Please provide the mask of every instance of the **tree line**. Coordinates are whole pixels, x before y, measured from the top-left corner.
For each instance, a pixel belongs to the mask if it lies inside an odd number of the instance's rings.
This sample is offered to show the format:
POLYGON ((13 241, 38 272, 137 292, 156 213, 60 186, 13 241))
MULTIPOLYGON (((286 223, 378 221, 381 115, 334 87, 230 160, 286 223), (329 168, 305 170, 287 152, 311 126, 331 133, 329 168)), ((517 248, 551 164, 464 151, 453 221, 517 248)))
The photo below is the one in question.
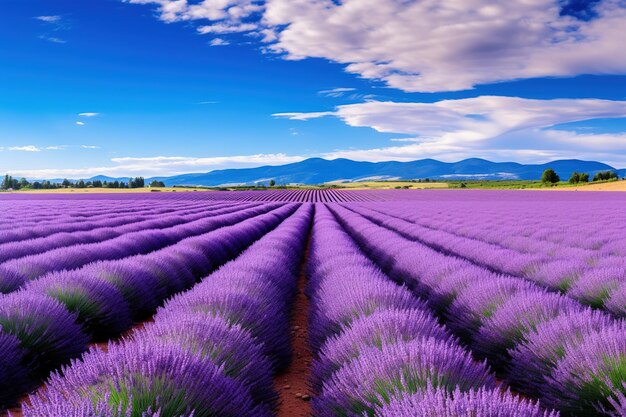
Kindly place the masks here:
MULTIPOLYGON (((559 176, 553 169, 549 168, 543 172, 541 180, 542 183, 555 184, 561 181, 559 176)), ((613 171, 601 171, 603 172, 598 172, 593 176, 592 181, 595 182, 600 181, 615 180, 619 179, 617 173, 613 171)), ((587 183, 590 179, 590 175, 587 173, 579 173, 574 171, 570 177, 568 182, 572 184, 587 183)))
MULTIPOLYGON (((29 182, 25 177, 18 180, 10 175, 6 174, 3 179, 0 185, 0 189, 7 190, 34 189, 32 190, 45 189, 78 188, 76 189, 89 188, 127 189, 141 188, 145 188, 145 179, 142 177, 129 178, 127 182, 118 180, 112 181, 103 181, 99 180, 87 181, 83 180, 73 181, 65 179, 61 182, 51 182, 47 180, 29 182)), ((163 182, 154 180, 148 186, 152 188, 166 187, 163 182)))

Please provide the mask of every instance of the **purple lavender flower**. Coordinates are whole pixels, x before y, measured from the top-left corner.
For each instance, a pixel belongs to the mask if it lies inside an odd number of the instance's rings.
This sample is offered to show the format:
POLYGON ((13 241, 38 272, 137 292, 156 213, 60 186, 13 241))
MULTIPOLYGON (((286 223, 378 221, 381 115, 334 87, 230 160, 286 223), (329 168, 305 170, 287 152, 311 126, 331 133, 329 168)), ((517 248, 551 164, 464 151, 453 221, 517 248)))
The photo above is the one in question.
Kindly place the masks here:
POLYGON ((322 343, 329 337, 340 332, 344 326, 348 326, 355 320, 361 317, 368 316, 375 312, 380 310, 397 308, 398 309, 409 308, 426 309, 425 304, 417 298, 408 290, 380 277, 380 272, 371 266, 350 279, 336 280, 325 280, 320 286, 316 293, 318 299, 310 313, 310 327, 309 332, 311 344, 314 350, 318 350, 322 343))
POLYGON ((63 375, 55 372, 47 382, 45 388, 30 397, 31 406, 25 407, 25 417, 41 417, 44 410, 54 409, 58 407, 84 407, 86 398, 90 400, 94 407, 110 407, 114 412, 111 416, 140 415, 145 412, 158 411, 160 417, 175 417, 191 415, 195 417, 232 416, 268 417, 272 414, 268 409, 255 405, 243 384, 224 375, 221 367, 201 357, 169 343, 147 343, 137 341, 132 343, 110 344, 107 353, 93 349, 79 361, 74 361, 72 365, 63 369, 63 375))
POLYGON ((433 338, 438 340, 449 341, 453 340, 447 330, 439 324, 433 316, 423 310, 415 309, 394 309, 378 311, 369 316, 357 319, 342 333, 328 339, 318 353, 319 359, 314 362, 312 384, 319 391, 323 382, 344 365, 360 355, 361 351, 374 347, 382 348, 383 346, 398 343, 403 343, 411 340, 433 338))
POLYGON ((255 401, 272 405, 278 397, 272 388, 272 365, 270 360, 264 355, 262 347, 253 337, 250 333, 238 326, 232 326, 222 318, 216 317, 199 316, 192 313, 181 313, 156 322, 135 333, 132 338, 138 340, 173 343, 191 352, 207 358, 222 368, 225 375, 242 382, 248 387, 255 401))
POLYGON ((29 282, 26 287, 25 291, 47 295, 61 302, 69 311, 74 312, 78 315, 78 320, 96 341, 118 335, 132 326, 131 314, 126 302, 116 287, 104 279, 80 271, 63 271, 51 273, 37 280, 29 282))
POLYGON ((586 309, 582 311, 566 312, 551 320, 538 324, 535 329, 526 334, 525 341, 519 344, 514 350, 510 351, 511 358, 510 363, 509 379, 517 390, 533 395, 539 395, 547 377, 551 375, 558 363, 564 356, 566 349, 570 349, 582 343, 587 339, 596 337, 599 331, 619 326, 626 332, 626 328, 622 324, 618 324, 609 316, 601 312, 586 309))
POLYGON ((392 399, 389 404, 384 405, 375 412, 376 417, 455 417, 465 416, 490 417, 559 417, 558 412, 543 410, 537 403, 524 400, 506 391, 501 391, 497 389, 482 389, 463 392, 457 390, 452 393, 442 389, 430 389, 410 395, 392 399))
POLYGON ((533 286, 529 282, 513 278, 502 276, 491 276, 479 281, 464 289, 450 306, 446 314, 448 327, 454 332, 466 338, 470 338, 480 327, 483 321, 492 316, 499 306, 503 304, 514 295, 519 292, 525 290, 530 290, 533 286))
POLYGON ((0 294, 4 294, 9 293, 15 291, 24 284, 27 280, 26 276, 25 276, 17 271, 18 270, 6 268, 0 265, 0 294))
POLYGON ((334 373, 330 379, 325 382, 322 392, 313 401, 315 415, 321 417, 342 415, 347 416, 374 415, 374 409, 388 402, 392 399, 414 393, 426 388, 430 385, 437 388, 452 390, 456 387, 463 391, 481 387, 492 388, 496 387, 496 381, 483 364, 474 361, 469 353, 458 346, 447 342, 431 338, 389 345, 384 345, 381 349, 374 347, 362 351, 359 357, 348 363, 334 373))
POLYGON ((27 375, 23 360, 24 352, 20 345, 20 341, 15 336, 3 332, 0 326, 0 409, 4 409, 12 405, 25 388, 27 380, 27 375))
POLYGON ((474 339, 474 346, 476 351, 485 357, 490 357, 497 365, 502 365, 508 360, 507 349, 513 348, 525 339, 528 333, 541 323, 552 319, 567 312, 582 311, 584 307, 572 300, 559 294, 545 292, 537 290, 530 290, 517 293, 495 311, 490 318, 485 321, 479 332, 474 339))
POLYGON ((542 388, 543 400, 567 414, 574 414, 583 416, 600 414, 602 412, 611 415, 614 405, 619 405, 626 391, 626 333, 622 325, 618 328, 608 328, 588 337, 583 343, 567 346, 562 360, 558 362, 555 370, 542 388))
POLYGON ((35 375, 43 375, 55 367, 79 355, 86 350, 88 339, 80 325, 76 323, 76 315, 68 311, 61 303, 47 296, 23 291, 19 291, 0 297, 0 324, 3 332, 15 336, 19 341, 24 353, 24 363, 26 368, 35 375))
POLYGON ((139 263, 129 260, 97 262, 86 267, 81 270, 85 274, 94 276, 107 281, 117 288, 124 298, 130 309, 134 319, 141 319, 153 313, 156 309, 158 305, 166 296, 158 291, 158 280, 150 271, 139 263))

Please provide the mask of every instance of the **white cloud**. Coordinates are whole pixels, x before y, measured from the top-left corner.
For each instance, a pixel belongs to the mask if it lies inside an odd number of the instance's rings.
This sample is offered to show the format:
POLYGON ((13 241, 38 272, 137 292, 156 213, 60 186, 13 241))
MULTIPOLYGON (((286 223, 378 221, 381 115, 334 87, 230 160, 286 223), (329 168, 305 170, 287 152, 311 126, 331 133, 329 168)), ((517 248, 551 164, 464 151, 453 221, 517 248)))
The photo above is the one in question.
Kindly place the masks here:
POLYGON ((626 117, 626 101, 614 101, 594 99, 568 99, 538 100, 497 96, 481 96, 479 97, 455 100, 445 100, 433 103, 409 103, 372 101, 361 103, 338 106, 335 111, 327 112, 297 113, 280 113, 273 116, 288 118, 294 120, 306 120, 329 116, 337 117, 352 127, 370 127, 380 132, 409 134, 463 142, 490 139, 511 131, 548 127, 568 122, 611 117, 615 118, 626 117))
POLYGON ((69 146, 65 145, 57 145, 53 146, 48 146, 43 149, 47 150, 63 150, 67 148, 69 146))
POLYGON ((84 126, 85 124, 85 123, 81 121, 78 121, 74 123, 79 126, 84 126))
POLYGON ((81 145, 80 147, 84 149, 98 149, 102 148, 100 146, 92 145, 81 145))
POLYGON ((101 113, 89 112, 85 112, 83 113, 79 113, 78 116, 81 117, 95 117, 99 115, 101 113))
POLYGON ((251 31, 267 44, 264 49, 283 55, 286 59, 323 58, 346 65, 347 71, 368 79, 381 80, 392 87, 408 91, 448 91, 468 89, 478 84, 547 76, 572 76, 582 74, 626 74, 626 56, 623 52, 626 22, 626 8, 622 0, 604 0, 592 6, 596 17, 581 20, 562 12, 563 1, 557 0, 515 0, 507 2, 488 2, 484 0, 424 0, 420 1, 380 0, 268 0, 261 5, 252 0, 225 0, 191 3, 185 0, 124 0, 131 3, 157 5, 160 19, 166 22, 199 20, 212 22, 200 28, 203 33, 226 33, 251 31))
POLYGON ((613 162, 620 166, 626 166, 626 134, 592 134, 558 130, 550 128, 564 123, 602 118, 626 118, 626 101, 615 101, 588 99, 533 100, 511 97, 482 96, 473 98, 425 103, 370 102, 338 106, 335 111, 306 113, 282 113, 274 116, 303 121, 325 117, 337 117, 350 126, 372 128, 379 132, 406 134, 414 137, 391 139, 401 145, 362 150, 339 150, 325 155, 332 158, 343 157, 361 160, 381 161, 386 160, 408 160, 431 157, 448 161, 477 156, 501 161, 512 160, 529 162, 564 157, 572 157, 613 162))
POLYGON ((44 15, 42 16, 36 16, 35 19, 48 23, 56 23, 62 20, 61 16, 57 15, 44 15))
POLYGON ((225 46, 230 45, 230 42, 224 39, 220 38, 213 38, 209 43, 210 46, 225 46))
POLYGON ((30 152, 39 152, 42 150, 41 149, 33 145, 28 145, 24 146, 17 146, 9 147, 8 150, 11 151, 30 152))
POLYGON ((197 29, 200 34, 228 34, 235 33, 250 32, 255 30, 259 27, 255 24, 240 24, 218 23, 219 24, 208 25, 202 26, 197 29))
POLYGON ((251 155, 216 157, 184 157, 180 156, 134 157, 123 157, 110 159, 114 165, 82 168, 60 168, 29 170, 11 170, 12 174, 16 176, 24 176, 28 178, 53 178, 57 177, 78 178, 84 178, 96 175, 125 176, 139 175, 146 176, 166 176, 192 172, 204 172, 224 168, 236 168, 251 167, 263 165, 280 165, 303 160, 306 157, 281 154, 256 154, 251 155))

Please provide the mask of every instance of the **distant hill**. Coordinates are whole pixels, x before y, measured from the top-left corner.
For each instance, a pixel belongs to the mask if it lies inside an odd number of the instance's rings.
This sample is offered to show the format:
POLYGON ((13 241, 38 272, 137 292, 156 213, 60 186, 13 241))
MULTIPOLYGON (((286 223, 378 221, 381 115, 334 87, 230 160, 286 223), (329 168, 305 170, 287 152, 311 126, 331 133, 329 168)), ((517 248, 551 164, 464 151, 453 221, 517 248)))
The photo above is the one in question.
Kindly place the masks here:
MULTIPOLYGON (((277 166, 266 166, 254 168, 217 170, 206 173, 187 174, 170 177, 158 177, 168 186, 179 185, 194 186, 247 185, 266 184, 273 179, 278 184, 318 184, 337 181, 359 181, 371 179, 389 180, 396 179, 472 179, 503 180, 507 179, 538 180, 547 167, 553 168, 562 178, 567 179, 573 171, 588 172, 591 176, 599 171, 614 170, 621 176, 626 175, 626 169, 619 170, 601 162, 574 160, 559 160, 544 164, 535 164, 529 165, 510 162, 499 163, 477 158, 466 159, 458 162, 448 163, 430 159, 426 159, 407 162, 360 162, 347 159, 326 160, 321 158, 311 158, 300 162, 277 166)), ((154 179, 149 178, 147 183, 154 179)))

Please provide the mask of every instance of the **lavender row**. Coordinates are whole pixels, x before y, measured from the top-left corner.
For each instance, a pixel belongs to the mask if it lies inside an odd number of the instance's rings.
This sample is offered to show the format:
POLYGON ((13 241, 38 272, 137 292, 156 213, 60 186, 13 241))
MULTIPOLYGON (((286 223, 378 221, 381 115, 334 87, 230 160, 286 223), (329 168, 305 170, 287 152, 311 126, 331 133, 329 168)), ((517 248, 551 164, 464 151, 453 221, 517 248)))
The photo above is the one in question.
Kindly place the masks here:
MULTIPOLYGON (((173 208, 169 206, 157 209, 153 207, 148 209, 142 206, 136 207, 133 206, 131 212, 118 213, 114 210, 107 209, 102 207, 98 209, 101 214, 92 218, 88 218, 78 221, 74 219, 64 221, 61 219, 55 219, 49 222, 31 225, 24 224, 20 220, 20 228, 13 227, 8 230, 0 231, 0 243, 9 243, 50 236, 57 233, 71 233, 83 231, 90 231, 95 228, 106 227, 116 227, 131 223, 137 220, 145 220, 155 216, 172 214, 178 212, 184 213, 188 212, 190 213, 202 211, 205 208, 215 207, 217 204, 202 204, 198 205, 194 204, 193 206, 177 208, 173 208)), ((54 205, 43 209, 51 210, 55 210, 54 205)))
POLYGON ((362 254, 350 237, 343 231, 326 207, 318 205, 314 226, 310 261, 308 269, 310 281, 308 291, 313 306, 310 315, 310 332, 311 344, 317 357, 313 364, 312 384, 318 393, 314 401, 314 412, 317 417, 351 416, 430 416, 475 415, 531 417, 529 416, 556 416, 556 413, 544 411, 536 404, 525 401, 499 388, 494 377, 483 363, 476 363, 431 313, 426 304, 413 295, 406 287, 396 285, 362 254))
POLYGON ((236 256, 253 242, 275 227, 295 210, 295 206, 284 206, 273 211, 203 235, 186 239, 175 245, 147 255, 133 257, 126 260, 96 264, 77 271, 66 271, 50 275, 29 285, 24 289, 0 298, 0 357, 9 359, 0 367, 0 405, 7 405, 51 370, 79 355, 85 350, 89 341, 104 340, 118 335, 129 328, 133 321, 150 316, 167 297, 193 286, 198 279, 236 256))
POLYGON ((213 216, 161 229, 131 232, 115 238, 101 242, 88 244, 82 244, 56 249, 39 254, 8 261, 0 265, 0 287, 4 293, 14 291, 25 283, 36 279, 51 272, 77 268, 98 261, 120 259, 134 255, 148 253, 173 244, 185 238, 205 233, 220 227, 231 225, 250 217, 266 212, 278 206, 276 203, 241 209, 237 207, 213 211, 213 216))
MULTIPOLYGON (((209 215, 231 209, 227 206, 219 205, 211 207, 204 207, 199 209, 171 212, 166 215, 153 215, 147 216, 143 212, 140 217, 136 214, 118 218, 126 223, 113 226, 98 227, 95 223, 89 230, 73 232, 63 232, 51 234, 43 237, 0 244, 0 263, 8 260, 41 253, 54 249, 62 247, 66 248, 73 245, 95 243, 115 238, 131 232, 161 229, 200 219, 209 215)), ((252 205, 238 204, 237 209, 252 207, 252 205)))
POLYGON ((542 213, 551 214, 559 214, 571 210, 571 202, 550 201, 528 204, 519 201, 513 204, 500 202, 466 202, 451 204, 421 204, 416 212, 414 204, 399 203, 393 204, 371 204, 367 207, 411 221, 432 229, 441 230, 503 246, 523 252, 534 252, 541 251, 557 257, 584 257, 597 252, 611 255, 615 243, 621 242, 621 247, 625 249, 626 216, 620 206, 612 206, 605 199, 585 199, 585 211, 589 213, 599 212, 603 214, 586 216, 582 222, 580 216, 559 216, 557 222, 552 215, 537 215, 542 213))
POLYGON ((613 256, 596 259, 583 259, 555 260, 544 254, 526 254, 492 244, 435 230, 428 229, 404 220, 369 210, 360 208, 352 209, 378 224, 397 232, 404 236, 421 242, 446 253, 466 259, 478 265, 499 273, 521 277, 554 291, 561 292, 582 303, 597 308, 602 308, 619 317, 626 317, 626 258, 613 256))
POLYGON ((176 201, 132 201, 122 206, 113 202, 105 202, 96 200, 86 203, 68 200, 61 204, 57 202, 46 202, 40 205, 26 204, 17 200, 8 205, 4 205, 7 210, 15 209, 19 215, 12 219, 8 218, 3 221, 0 231, 1 242, 41 236, 49 228, 53 231, 57 230, 70 232, 76 230, 89 230, 84 228, 84 222, 111 222, 119 216, 135 213, 159 214, 188 209, 200 208, 204 206, 213 205, 206 202, 187 202, 182 204, 176 201), (87 210, 83 212, 76 212, 76 205, 87 210), (20 228, 16 231, 15 222, 20 222, 20 228))
POLYGON ((107 352, 95 349, 51 377, 44 389, 30 397, 30 404, 23 407, 25 417, 87 416, 93 417, 118 416, 186 417, 233 416, 264 417, 273 415, 277 397, 272 387, 272 374, 284 365, 289 356, 289 312, 311 216, 311 206, 302 206, 298 211, 254 244, 238 257, 207 277, 190 291, 179 294, 168 302, 156 315, 155 321, 121 342, 109 344, 107 352))
POLYGON ((450 329, 465 340, 476 354, 486 358, 515 388, 530 395, 538 396, 545 405, 560 409, 563 414, 583 416, 623 414, 625 410, 626 375, 622 364, 626 362, 626 335, 624 323, 602 313, 585 307, 565 296, 548 292, 523 279, 502 276, 478 267, 458 258, 444 255, 425 246, 406 239, 342 207, 334 206, 332 210, 369 256, 396 280, 407 284, 413 291, 427 299, 429 303, 447 322, 450 329))
MULTIPOLYGON (((102 217, 103 212, 118 214, 126 214, 133 211, 155 208, 155 204, 145 201, 137 201, 125 206, 121 206, 113 202, 94 202, 94 201, 83 203, 62 200, 41 202, 31 201, 26 202, 17 200, 8 205, 3 206, 5 214, 0 223, 0 231, 8 229, 14 228, 15 222, 19 221, 27 226, 43 225, 61 221, 69 222, 72 221, 79 221, 90 218, 95 219, 102 217)), ((156 205, 174 206, 181 205, 178 203, 166 201, 156 205)))

